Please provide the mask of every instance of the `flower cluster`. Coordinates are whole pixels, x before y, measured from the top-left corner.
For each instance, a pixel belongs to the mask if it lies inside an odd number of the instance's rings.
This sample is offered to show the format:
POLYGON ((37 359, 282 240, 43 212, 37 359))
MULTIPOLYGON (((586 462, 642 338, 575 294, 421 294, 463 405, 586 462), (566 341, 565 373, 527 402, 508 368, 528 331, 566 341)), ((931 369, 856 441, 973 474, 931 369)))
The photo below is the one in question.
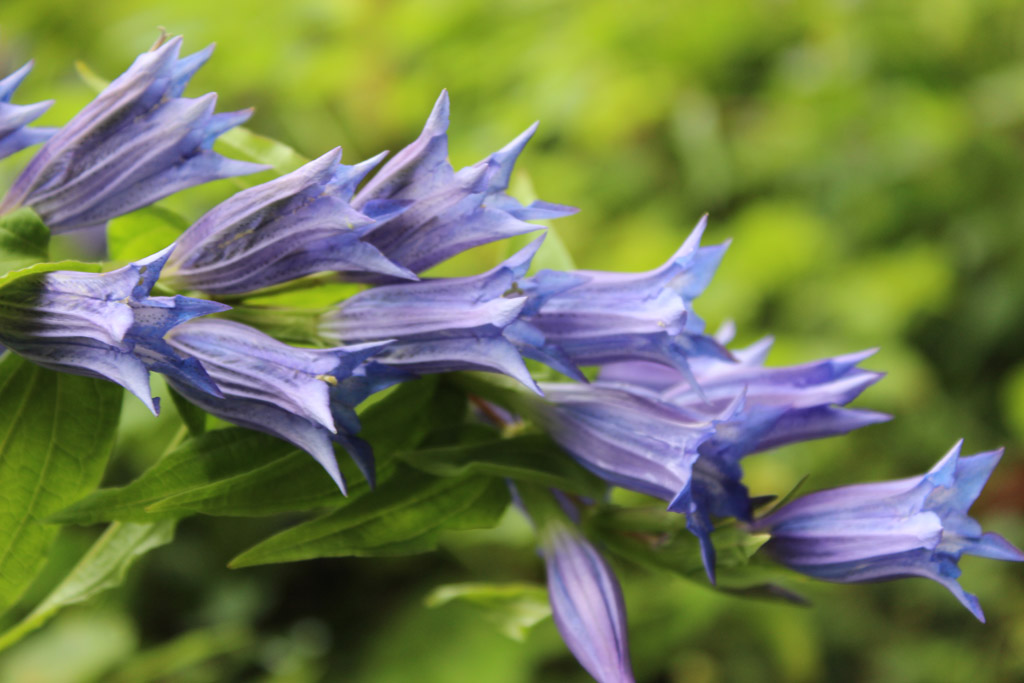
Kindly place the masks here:
MULTIPOLYGON (((851 582, 912 575, 931 577, 951 590, 980 620, 981 608, 956 582, 961 553, 1020 562, 1024 554, 995 534, 985 534, 966 513, 1000 457, 998 451, 959 458, 959 445, 926 476, 812 493, 758 518, 740 469, 744 456, 787 444, 837 435, 889 419, 885 414, 845 407, 882 376, 861 367, 871 350, 785 367, 765 366, 770 340, 731 350, 731 328, 710 336, 693 308, 725 254, 727 245, 701 246, 706 216, 664 265, 642 273, 544 270, 528 274, 544 234, 485 273, 455 278, 428 278, 423 272, 475 246, 543 229, 530 221, 568 216, 575 209, 538 200, 525 206, 506 193, 513 167, 537 124, 492 155, 457 172, 447 160, 448 95, 442 92, 420 136, 372 173, 385 154, 348 166, 337 148, 290 173, 239 192, 204 214, 171 245, 151 256, 105 273, 58 270, 24 275, 0 286, 0 344, 47 368, 104 378, 124 386, 157 413, 148 372, 160 372, 175 391, 213 416, 281 438, 312 455, 344 493, 346 487, 333 448, 341 445, 373 485, 376 471, 371 444, 361 440, 355 407, 375 391, 422 374, 473 370, 507 375, 522 385, 501 408, 543 428, 567 455, 608 484, 662 499, 697 539, 706 573, 715 582, 716 556, 712 533, 722 519, 734 519, 754 532, 771 535, 763 554, 804 574, 830 581, 851 582), (321 313, 312 327, 329 348, 291 346, 250 325, 211 315, 228 313, 230 301, 322 273, 365 288, 321 313), (536 382, 526 361, 542 363, 569 380, 536 382), (151 295, 158 284, 172 295, 151 295)), ((181 96, 189 77, 210 57, 210 49, 179 59, 179 37, 144 54, 57 132, 24 127, 49 105, 10 105, 11 93, 28 72, 28 65, 0 82, 0 157, 48 138, 0 203, 0 217, 25 206, 56 232, 97 225, 201 182, 263 170, 262 166, 223 158, 210 149, 215 137, 248 119, 250 111, 214 114, 215 94, 189 99, 181 96)), ((583 666, 600 681, 631 681, 622 596, 612 568, 573 520, 535 516, 556 625, 583 666)))

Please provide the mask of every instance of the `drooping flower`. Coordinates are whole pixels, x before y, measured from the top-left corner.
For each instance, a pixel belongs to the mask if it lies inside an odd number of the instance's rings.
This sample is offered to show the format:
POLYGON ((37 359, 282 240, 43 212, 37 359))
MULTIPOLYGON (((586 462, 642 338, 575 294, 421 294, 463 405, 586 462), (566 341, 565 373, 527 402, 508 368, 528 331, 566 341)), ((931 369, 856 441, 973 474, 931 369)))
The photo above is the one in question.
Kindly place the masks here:
POLYGON ((0 80, 0 159, 5 158, 27 147, 43 142, 52 136, 55 131, 49 128, 27 128, 28 124, 38 118, 53 104, 51 100, 28 105, 13 105, 10 101, 14 92, 31 70, 33 62, 29 62, 13 73, 0 80))
POLYGON ((204 393, 169 376, 169 384, 186 398, 208 412, 232 423, 279 437, 308 452, 328 473, 344 493, 346 488, 331 445, 332 441, 344 447, 372 485, 374 481, 374 462, 370 445, 355 436, 359 429, 359 422, 352 408, 363 396, 352 397, 364 384, 352 375, 364 360, 379 350, 387 342, 326 349, 311 349, 289 346, 251 327, 232 321, 211 319, 195 321, 172 330, 166 339, 173 348, 200 361, 220 390, 220 397, 204 393))
POLYGON ((265 166, 227 159, 211 151, 214 138, 248 119, 252 111, 213 114, 216 97, 212 92, 194 100, 180 97, 190 77, 210 57, 212 47, 178 60, 181 38, 177 36, 151 51, 140 55, 126 72, 111 83, 38 151, 0 204, 0 215, 25 205, 35 210, 55 233, 101 224, 109 219, 147 205, 180 190, 212 180, 264 170, 265 166))
POLYGON ((371 245, 359 240, 377 219, 384 219, 404 208, 401 204, 368 204, 365 208, 374 215, 368 216, 352 208, 348 202, 355 187, 370 169, 379 162, 380 156, 352 167, 340 164, 341 150, 337 148, 287 175, 237 193, 204 215, 182 235, 166 270, 165 279, 170 285, 218 294, 231 294, 251 291, 321 271, 348 271, 359 274, 373 273, 397 279, 416 279, 415 275, 390 261, 371 245))
POLYGON ((642 273, 620 273, 589 271, 542 271, 520 285, 530 298, 519 323, 522 352, 570 376, 579 377, 575 366, 596 365, 633 360, 647 360, 688 372, 688 359, 694 356, 707 355, 728 358, 728 353, 711 337, 703 334, 703 323, 692 311, 691 303, 706 287, 728 245, 700 248, 699 243, 706 225, 705 216, 674 256, 660 268, 642 273), (526 342, 525 328, 540 334, 541 344, 526 342), (570 364, 567 368, 560 359, 567 359, 570 364))
POLYGON ((966 514, 1001 457, 1002 449, 960 457, 961 440, 926 475, 891 481, 853 485, 816 492, 796 499, 754 522, 753 530, 772 535, 762 550, 775 560, 809 576, 828 581, 844 583, 871 581, 913 576, 927 577, 946 587, 978 620, 985 621, 978 599, 962 589, 957 580, 961 572, 957 563, 963 554, 1010 561, 1024 561, 1024 554, 997 533, 983 533, 978 522, 966 514))
POLYGON ((638 388, 631 391, 614 385, 563 383, 540 383, 545 399, 531 398, 517 408, 534 419, 579 463, 612 484, 670 501, 669 509, 675 509, 678 500, 686 500, 689 493, 695 464, 700 456, 699 446, 714 435, 715 423, 731 418, 738 405, 727 406, 717 417, 695 416, 638 388))
POLYGON ((731 353, 736 360, 728 361, 712 357, 694 358, 690 363, 692 374, 689 378, 683 373, 651 362, 629 362, 609 365, 601 370, 601 383, 612 381, 626 391, 641 389, 657 392, 660 399, 675 406, 694 419, 711 419, 734 405, 730 418, 716 421, 713 434, 698 447, 699 457, 693 466, 691 488, 674 501, 674 509, 687 515, 687 528, 700 538, 706 564, 713 568, 714 551, 710 538, 713 517, 736 517, 749 522, 752 512, 748 491, 742 483, 741 459, 747 455, 795 442, 843 434, 858 428, 890 419, 888 415, 871 411, 842 408, 883 375, 861 369, 857 365, 874 352, 866 351, 788 367, 763 367, 771 342, 770 338, 731 353), (694 380, 700 388, 699 393, 691 384, 694 380))
POLYGON ((155 415, 160 403, 150 395, 149 370, 160 372, 198 394, 218 394, 217 388, 196 360, 173 350, 163 338, 171 328, 193 318, 228 309, 223 304, 180 296, 149 296, 173 245, 161 252, 114 271, 103 273, 60 271, 24 276, 0 289, 0 343, 32 361, 45 367, 74 374, 100 377, 122 385, 146 404, 155 415))
POLYGON ((631 668, 626 627, 626 614, 620 586, 613 572, 599 552, 569 522, 551 521, 541 531, 541 549, 546 565, 549 598, 555 623, 565 643, 582 666, 600 683, 630 683, 634 680, 631 668))
MULTIPOLYGON (((474 246, 541 229, 524 221, 565 216, 577 212, 574 208, 538 201, 525 207, 505 193, 515 161, 536 129, 536 123, 505 147, 474 165, 455 172, 448 160, 447 137, 449 104, 447 92, 441 93, 419 138, 390 159, 356 195, 352 203, 361 212, 372 202, 382 200, 399 200, 411 203, 406 210, 389 219, 380 221, 370 229, 364 239, 376 247, 392 261, 415 273, 419 273, 474 246)), ((363 280, 381 282, 389 279, 377 277, 363 280)))
POLYGON ((566 645, 584 668, 599 682, 633 683, 628 644, 625 607, 620 586, 611 568, 599 552, 584 536, 579 529, 580 511, 576 503, 559 491, 508 482, 512 500, 537 531, 539 550, 546 564, 549 601, 554 621, 566 645))
POLYGON ((416 282, 379 286, 355 295, 324 316, 320 327, 321 335, 333 343, 356 343, 390 339, 394 341, 375 358, 377 362, 416 374, 468 370, 487 370, 506 374, 532 388, 536 386, 514 344, 504 336, 504 330, 515 320, 527 300, 513 286, 525 273, 543 238, 539 238, 490 271, 472 277, 427 279, 416 282))

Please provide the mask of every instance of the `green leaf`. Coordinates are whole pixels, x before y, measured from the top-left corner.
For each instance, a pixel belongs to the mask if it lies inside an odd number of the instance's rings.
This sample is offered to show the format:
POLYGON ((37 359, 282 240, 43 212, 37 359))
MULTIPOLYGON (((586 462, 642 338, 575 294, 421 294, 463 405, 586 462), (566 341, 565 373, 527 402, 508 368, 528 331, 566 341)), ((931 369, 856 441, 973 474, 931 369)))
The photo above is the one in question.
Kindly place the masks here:
POLYGON ((231 157, 269 165, 279 174, 289 173, 310 161, 289 146, 271 138, 257 134, 244 127, 236 126, 221 135, 215 143, 214 150, 231 157))
POLYGON ((260 543, 233 559, 228 566, 233 568, 322 557, 373 556, 425 552, 436 547, 436 535, 450 520, 460 528, 468 528, 467 520, 473 520, 482 525, 497 523, 497 516, 480 516, 473 509, 478 506, 494 511, 494 498, 506 502, 508 494, 501 482, 486 478, 436 478, 411 470, 401 470, 373 493, 354 500, 336 511, 288 529, 260 543))
POLYGON ((140 557, 150 550, 168 543, 174 538, 174 523, 169 520, 148 524, 127 524, 115 522, 104 532, 70 572, 31 613, 10 629, 0 635, 0 650, 7 648, 30 632, 40 627, 63 607, 85 601, 98 594, 122 583, 130 566, 140 557))
POLYGON ((206 412, 183 397, 168 384, 167 389, 178 412, 190 435, 194 437, 202 435, 206 430, 206 412))
POLYGON ((537 624, 551 616, 551 610, 546 589, 540 585, 525 583, 496 583, 474 582, 438 586, 429 593, 424 601, 426 607, 435 608, 457 601, 465 602, 480 610, 487 619, 497 626, 502 634, 518 642, 524 642, 529 631, 537 624))
POLYGON ((574 462, 549 438, 539 435, 527 435, 508 439, 399 453, 395 456, 415 468, 437 476, 462 476, 476 474, 526 481, 590 497, 600 497, 607 488, 606 484, 574 462))
POLYGON ((102 270, 101 264, 68 260, 63 261, 39 263, 17 270, 11 271, 0 277, 0 289, 7 287, 25 278, 50 272, 61 271, 98 272, 102 270))
POLYGON ((177 239, 189 226, 189 221, 182 216, 162 206, 155 205, 143 208, 113 219, 107 224, 107 238, 109 258, 114 261, 127 262, 135 261, 155 253, 165 248, 177 239))
POLYGON ((225 480, 280 459, 296 450, 294 446, 268 435, 240 428, 228 428, 212 431, 187 441, 157 461, 152 467, 126 486, 98 490, 69 507, 49 517, 52 522, 86 524, 115 520, 137 522, 152 521, 156 518, 180 516, 179 512, 164 512, 158 515, 148 511, 147 507, 170 496, 208 485, 214 481, 225 480))
POLYGON ((13 270, 21 269, 36 263, 48 260, 48 247, 50 231, 35 212, 28 208, 22 208, 0 218, 0 273, 6 273, 13 270))
POLYGON ((106 381, 53 372, 34 365, 8 352, 0 360, 0 614, 15 602, 44 563, 58 529, 44 522, 45 518, 91 490, 99 483, 113 445, 123 394, 121 387, 106 381))

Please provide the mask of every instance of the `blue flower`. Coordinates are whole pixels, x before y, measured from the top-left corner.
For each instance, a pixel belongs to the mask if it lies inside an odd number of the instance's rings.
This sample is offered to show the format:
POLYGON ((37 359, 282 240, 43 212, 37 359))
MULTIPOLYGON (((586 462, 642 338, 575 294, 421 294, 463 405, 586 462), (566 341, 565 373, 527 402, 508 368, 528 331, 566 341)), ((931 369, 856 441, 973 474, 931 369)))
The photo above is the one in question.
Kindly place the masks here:
POLYGON ((155 298, 149 295, 173 246, 115 271, 100 274, 83 272, 61 271, 25 276, 0 289, 0 343, 32 361, 49 368, 69 373, 100 377, 120 384, 144 402, 155 415, 160 403, 150 395, 149 370, 158 371, 199 393, 219 393, 196 359, 176 353, 163 339, 170 329, 189 319, 227 309, 223 304, 180 296, 155 298))
MULTIPOLYGON (((447 92, 442 92, 419 138, 390 159, 358 193, 352 203, 356 209, 363 210, 376 200, 397 200, 411 202, 406 210, 390 219, 381 221, 369 230, 365 240, 376 247, 391 260, 416 274, 474 246, 541 229, 524 221, 565 216, 577 212, 574 208, 539 201, 523 206, 505 193, 515 161, 536 129, 536 123, 505 147, 474 165, 455 172, 448 160, 447 137, 449 104, 447 92)), ((388 280, 379 278, 364 278, 376 282, 388 280)))
POLYGON ((27 125, 39 117, 52 105, 52 100, 28 105, 16 105, 9 103, 14 92, 31 70, 33 63, 29 62, 15 72, 0 80, 0 160, 27 147, 43 142, 52 136, 55 131, 49 128, 28 128, 27 125))
POLYGON ((546 524, 541 532, 541 549, 546 565, 549 598, 555 623, 565 643, 582 666, 600 683, 633 683, 628 645, 625 609, 620 586, 613 572, 601 555, 570 523, 553 521, 546 524))
POLYGON ((828 581, 844 583, 872 581, 920 575, 944 585, 978 620, 985 621, 977 598, 963 590, 957 580, 961 572, 957 563, 963 554, 1012 561, 1024 561, 1024 554, 996 533, 983 533, 979 523, 966 514, 1001 457, 1002 449, 960 458, 961 440, 925 475, 892 481, 854 485, 816 492, 794 500, 756 521, 752 529, 772 535, 762 550, 775 560, 809 576, 828 581))
POLYGON ((362 274, 373 273, 399 279, 416 279, 415 275, 390 261, 371 245, 359 240, 377 219, 384 219, 405 207, 399 204, 369 206, 375 211, 372 217, 356 211, 348 202, 356 185, 378 161, 379 157, 354 166, 340 165, 341 149, 337 148, 291 173, 261 185, 239 192, 204 215, 182 235, 164 276, 169 285, 221 294, 248 292, 321 271, 349 271, 362 274))
POLYGON ((374 359, 383 364, 415 374, 468 370, 484 370, 504 373, 532 388, 536 386, 514 344, 504 336, 504 330, 516 319, 527 300, 513 286, 525 273, 543 238, 539 238, 500 265, 483 274, 459 278, 425 279, 417 282, 378 286, 353 296, 324 317, 320 327, 322 336, 334 343, 352 343, 385 340, 395 340, 374 359))
POLYGON ((630 360, 648 360, 688 372, 688 358, 705 354, 728 359, 728 353, 712 338, 703 334, 703 322, 692 312, 691 303, 706 287, 728 245, 700 248, 699 242, 706 225, 705 216, 673 257, 661 267, 645 273, 620 273, 589 271, 561 272, 544 270, 520 284, 530 298, 517 329, 523 354, 546 363, 571 377, 581 379, 576 365, 597 365, 630 360), (537 341, 529 341, 528 331, 535 332, 537 341))
POLYGON ((212 47, 178 60, 182 40, 178 36, 150 52, 140 55, 128 70, 109 85, 41 148, 12 186, 0 207, 0 215, 24 205, 35 210, 55 233, 89 227, 147 205, 180 190, 213 180, 263 170, 265 166, 227 159, 211 151, 214 138, 249 118, 251 111, 213 114, 216 98, 213 92, 193 100, 179 97, 191 76, 210 57, 212 47))
POLYGON ((352 407, 366 395, 352 396, 364 389, 365 383, 353 376, 360 364, 380 349, 384 342, 326 349, 307 349, 286 345, 251 327, 231 321, 210 319, 195 321, 172 330, 166 339, 174 349, 199 360, 222 393, 214 397, 169 377, 170 385, 189 400, 210 413, 235 424, 274 435, 295 445, 312 455, 345 493, 346 488, 331 445, 332 441, 344 447, 370 482, 374 482, 374 462, 370 445, 355 436, 360 427, 352 407))
POLYGON ((746 455, 791 443, 837 435, 890 419, 888 415, 869 411, 842 408, 883 375, 856 367, 874 351, 866 351, 788 367, 763 367, 763 363, 772 342, 768 339, 732 353, 733 361, 704 357, 690 359, 691 376, 655 363, 639 361, 612 364, 602 369, 600 384, 611 382, 624 391, 654 391, 660 400, 672 404, 694 419, 715 419, 732 406, 730 417, 716 420, 713 434, 700 444, 692 472, 691 486, 674 500, 671 508, 687 515, 687 528, 700 538, 709 575, 713 575, 714 551, 709 535, 713 529, 712 517, 734 517, 749 521, 753 512, 748 492, 742 481, 741 459, 746 455), (701 390, 694 389, 693 380, 701 390))

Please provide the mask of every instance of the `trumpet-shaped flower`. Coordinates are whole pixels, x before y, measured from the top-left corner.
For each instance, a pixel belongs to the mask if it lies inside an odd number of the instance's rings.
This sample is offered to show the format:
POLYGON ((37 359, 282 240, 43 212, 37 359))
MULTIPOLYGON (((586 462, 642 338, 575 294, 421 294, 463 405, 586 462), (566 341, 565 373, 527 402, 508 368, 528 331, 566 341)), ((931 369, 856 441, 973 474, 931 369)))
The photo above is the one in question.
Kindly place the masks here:
POLYGON ((811 577, 842 583, 872 581, 920 575, 944 585, 979 621, 985 619, 977 598, 963 590, 957 580, 961 572, 957 563, 963 554, 1012 561, 1024 561, 1024 554, 996 533, 983 533, 979 524, 966 514, 1000 459, 1002 449, 960 458, 961 442, 957 443, 929 472, 921 476, 892 481, 853 485, 816 492, 796 499, 756 521, 752 529, 772 535, 762 550, 775 560, 811 577))
POLYGON ((570 523, 559 521, 548 522, 541 533, 541 549, 546 565, 549 598, 555 623, 565 643, 582 666, 600 683, 632 683, 633 679, 628 646, 625 609, 620 586, 613 572, 599 552, 570 523))
POLYGON ((728 359, 728 353, 712 338, 703 334, 703 323, 692 311, 690 304, 705 288, 723 256, 727 245, 701 248, 699 242, 706 225, 706 216, 700 222, 676 254, 662 267, 643 273, 619 273, 588 271, 559 272, 542 271, 520 285, 530 298, 518 329, 529 328, 539 333, 544 343, 523 343, 521 352, 578 379, 579 373, 575 366, 604 364, 632 360, 648 360, 688 372, 688 358, 707 354, 728 359))
MULTIPOLYGON (((442 92, 419 138, 390 159, 358 193, 352 203, 356 209, 363 210, 374 200, 399 200, 411 203, 405 211, 389 219, 380 221, 369 230, 365 240, 376 247, 391 260, 413 272, 418 273, 474 246, 541 229, 524 221, 565 216, 577 212, 574 208, 538 201, 525 207, 505 193, 515 161, 536 129, 536 123, 505 147, 474 165, 456 172, 448 161, 447 136, 449 105, 447 92, 442 92)), ((377 277, 362 280, 388 281, 377 277)))
POLYGON ((890 416, 871 411, 842 408, 883 375, 861 369, 857 365, 874 352, 868 351, 787 367, 763 367, 772 340, 767 339, 733 353, 733 362, 707 356, 690 360, 692 376, 651 362, 631 362, 609 365, 601 371, 601 382, 613 381, 626 390, 637 387, 656 392, 661 400, 671 403, 695 419, 712 418, 733 404, 736 408, 730 418, 715 422, 713 435, 699 445, 700 456, 693 468, 691 488, 674 502, 677 510, 687 515, 687 527, 700 538, 708 565, 713 565, 714 556, 711 541, 712 517, 735 517, 749 521, 753 512, 747 489, 742 483, 741 457, 790 443, 842 434, 864 426, 888 420, 890 416), (693 380, 700 388, 699 392, 690 384, 693 380))
POLYGON ((261 165, 227 159, 211 151, 214 138, 249 118, 250 111, 214 114, 216 95, 211 93, 194 100, 179 97, 191 76, 210 57, 212 47, 179 60, 180 36, 138 57, 128 70, 115 80, 46 143, 25 168, 0 205, 0 215, 21 206, 32 207, 55 232, 93 226, 152 203, 175 192, 204 182, 266 169, 261 165))
POLYGON ((168 343, 178 351, 198 359, 221 391, 221 396, 212 396, 169 377, 170 384, 186 398, 208 412, 232 423, 274 435, 295 445, 312 455, 345 493, 346 488, 331 445, 332 441, 344 447, 370 482, 374 482, 374 465, 371 447, 356 436, 360 426, 352 408, 362 397, 353 397, 351 379, 359 364, 379 350, 384 342, 326 349, 307 349, 286 345, 251 327, 231 321, 210 319, 195 321, 175 329, 167 337, 168 343))
POLYGON ((348 202, 356 185, 378 161, 379 157, 354 166, 340 165, 341 149, 337 148, 287 175, 238 193, 208 212, 182 235, 166 270, 165 279, 171 285, 220 294, 243 293, 321 271, 349 271, 355 273, 374 273, 398 279, 416 279, 415 275, 388 260, 373 246, 359 239, 375 221, 402 210, 402 205, 369 205, 375 216, 368 216, 352 208, 348 202))
POLYGON ((9 103, 14 92, 31 70, 33 63, 29 62, 15 72, 0 80, 0 160, 25 148, 47 140, 56 131, 48 128, 28 128, 27 125, 39 117, 53 104, 51 100, 28 105, 16 105, 9 103))
POLYGON ((25 276, 0 289, 0 343, 32 361, 49 368, 70 373, 104 378, 122 385, 146 404, 155 415, 160 405, 150 394, 148 371, 158 371, 198 394, 217 394, 218 390, 197 361, 172 349, 164 339, 167 332, 184 321, 229 308, 221 304, 182 296, 154 297, 148 296, 173 245, 161 252, 114 271, 100 274, 83 272, 61 271, 25 276))
POLYGON ((543 238, 539 238, 492 270, 473 277, 427 279, 416 282, 375 287, 351 297, 321 319, 321 335, 334 343, 351 343, 390 339, 394 341, 375 360, 395 368, 418 374, 462 370, 487 370, 506 374, 532 388, 536 386, 514 344, 503 335, 506 328, 515 321, 527 300, 513 286, 525 273, 543 238))

